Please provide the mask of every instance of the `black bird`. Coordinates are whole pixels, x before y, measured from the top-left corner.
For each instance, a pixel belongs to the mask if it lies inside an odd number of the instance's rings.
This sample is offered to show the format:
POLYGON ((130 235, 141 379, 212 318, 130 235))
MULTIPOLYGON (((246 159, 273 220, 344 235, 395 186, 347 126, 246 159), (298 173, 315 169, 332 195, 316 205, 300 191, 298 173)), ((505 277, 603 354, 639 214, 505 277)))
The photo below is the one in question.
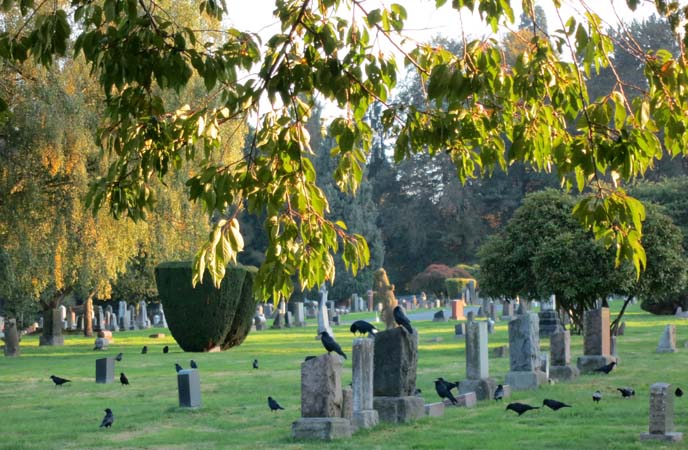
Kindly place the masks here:
POLYGON ((253 369, 257 369, 259 368, 258 361, 257 359, 254 359, 252 365, 253 369))
POLYGON ((177 363, 175 363, 176 372, 178 373, 182 370, 184 369, 177 363))
POLYGON ((123 357, 123 353, 118 353, 118 354, 115 358, 116 361, 121 362, 123 357))
POLYGON ((602 399, 602 393, 598 390, 594 392, 592 396, 594 402, 597 403, 602 399))
POLYGON ((368 322, 363 320, 357 320, 351 325, 350 330, 353 334, 359 333, 362 334, 367 333, 369 336, 374 335, 378 332, 377 328, 368 322))
POLYGON ((413 329, 408 318, 405 314, 401 306, 397 305, 393 311, 393 316, 396 323, 401 326, 405 328, 409 333, 409 334, 413 334, 413 329))
POLYGON ((499 384, 495 390, 494 395, 493 397, 495 401, 499 400, 503 400, 504 394, 504 390, 503 385, 499 384))
POLYGON ((328 352, 329 353, 334 351, 346 359, 347 357, 342 350, 339 344, 324 330, 321 334, 321 340, 323 345, 328 352))
POLYGON ((602 372, 606 374, 609 374, 612 370, 616 364, 616 362, 612 361, 612 362, 608 364, 598 368, 593 371, 596 372, 602 372))
POLYGON ((190 367, 194 369, 197 369, 198 367, 195 361, 193 359, 191 360, 190 361, 190 367))
POLYGON ((56 386, 60 386, 66 383, 71 382, 71 380, 66 379, 53 375, 50 376, 50 377, 55 384, 56 386))
POLYGON ((435 388, 437 393, 442 399, 446 398, 450 400, 453 405, 458 403, 456 399, 447 386, 443 379, 436 379, 435 382, 435 388))
POLYGON ((621 393, 623 398, 631 397, 635 395, 635 391, 631 388, 617 388, 617 390, 621 393))
POLYGON ((123 372, 121 373, 120 374, 120 379, 121 385, 129 385, 129 381, 125 374, 123 372))
POLYGON ((547 399, 543 400, 543 405, 546 406, 555 411, 565 407, 572 407, 572 406, 556 400, 550 399, 547 399))
POLYGON ((675 391, 675 396, 677 397, 681 397, 683 396, 683 392, 678 386, 675 391))
POLYGON ((422 394, 422 390, 418 388, 416 388, 414 392, 414 396, 420 396, 422 394))
POLYGON ((169 345, 168 347, 167 345, 163 347, 163 353, 166 354, 169 352, 169 345))
POLYGON ((103 427, 108 428, 112 426, 114 421, 114 416, 111 409, 106 407, 105 411, 106 413, 100 425, 101 429, 103 427))
POLYGON ((510 403, 506 408, 506 410, 511 410, 517 413, 519 416, 530 410, 539 409, 539 407, 534 407, 526 404, 520 403, 510 403))
POLYGON ((449 390, 456 388, 458 388, 459 384, 459 382, 449 382, 445 380, 441 377, 438 377, 438 380, 442 382, 447 388, 449 390))
POLYGON ((147 346, 144 345, 142 349, 141 354, 146 354, 148 350, 147 346))
POLYGON ((268 404, 271 410, 271 412, 273 412, 277 410, 284 410, 284 408, 283 407, 279 405, 279 403, 272 398, 273 397, 268 396, 268 404))

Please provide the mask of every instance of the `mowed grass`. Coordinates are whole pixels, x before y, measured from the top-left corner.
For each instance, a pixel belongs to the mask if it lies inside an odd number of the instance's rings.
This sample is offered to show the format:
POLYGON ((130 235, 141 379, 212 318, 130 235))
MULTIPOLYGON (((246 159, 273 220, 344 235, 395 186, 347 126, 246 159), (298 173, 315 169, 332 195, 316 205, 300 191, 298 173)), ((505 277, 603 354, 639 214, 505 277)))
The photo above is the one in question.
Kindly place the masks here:
MULTIPOLYGON (((21 358, 0 358, 0 449, 33 449, 148 448, 159 449, 323 449, 508 449, 604 449, 687 448, 687 444, 640 443, 638 435, 648 429, 649 385, 655 382, 668 382, 688 390, 688 349, 683 347, 688 335, 688 321, 648 315, 635 306, 626 314, 626 335, 618 338, 619 366, 609 375, 585 375, 572 382, 543 386, 537 391, 515 392, 510 400, 540 405, 545 398, 555 398, 574 406, 557 412, 541 409, 518 417, 502 404, 491 401, 480 402, 476 408, 446 408, 444 417, 423 419, 411 424, 381 426, 355 434, 352 439, 327 443, 293 441, 290 435, 291 423, 300 417, 300 365, 305 356, 324 353, 319 341, 315 340, 316 322, 311 320, 307 328, 252 332, 242 346, 226 352, 207 354, 184 353, 175 343, 168 331, 155 329, 115 334, 115 343, 105 352, 92 352, 94 339, 76 335, 67 336, 63 347, 38 347, 38 337, 23 337, 21 358), (188 368, 191 357, 199 363, 203 407, 192 410, 178 408, 175 361, 188 368), (124 352, 124 360, 116 365, 116 378, 121 370, 130 378, 131 386, 95 384, 95 359, 124 352), (676 323, 679 351, 673 354, 654 353, 665 324, 676 323), (112 408, 116 421, 112 429, 98 429, 106 407, 112 408), (287 409, 271 414, 266 399, 270 394, 287 409), (48 377, 53 374, 73 380, 71 384, 56 388, 48 377), (623 400, 616 387, 634 387, 637 397, 623 400), (605 394, 601 404, 594 405, 590 396, 597 388, 605 394), (166 332, 164 340, 147 337, 154 332, 166 332), (253 358, 259 359, 260 369, 251 369, 253 358), (140 354, 141 346, 148 345, 149 354, 140 354), (170 345, 170 354, 162 354, 163 345, 170 345)), ((465 377, 464 341, 453 336, 454 321, 438 323, 416 321, 414 325, 419 331, 419 362, 417 383, 427 404, 438 400, 432 381, 438 376, 457 381, 465 377)), ((677 431, 688 432, 688 396, 675 399, 675 422, 677 431)), ((490 354, 490 373, 500 383, 508 370, 508 358, 494 358, 490 354)), ((508 343, 507 322, 498 322, 489 344, 491 348, 508 343)), ((335 328, 336 338, 350 356, 352 336, 346 324, 335 328)), ((582 336, 572 336, 572 360, 582 354, 582 336)), ((344 362, 343 386, 351 382, 351 359, 344 362)), ((346 320, 372 317, 368 313, 347 315, 346 320)), ((548 339, 540 347, 548 349, 548 339)))

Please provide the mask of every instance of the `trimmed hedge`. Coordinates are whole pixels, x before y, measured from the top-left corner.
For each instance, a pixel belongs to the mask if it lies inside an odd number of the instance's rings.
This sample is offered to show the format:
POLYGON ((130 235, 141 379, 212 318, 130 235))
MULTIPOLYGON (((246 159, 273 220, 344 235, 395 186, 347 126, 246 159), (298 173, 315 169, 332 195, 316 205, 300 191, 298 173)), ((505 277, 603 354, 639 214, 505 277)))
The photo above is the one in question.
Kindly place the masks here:
POLYGON ((253 296, 252 287, 257 268, 249 266, 228 266, 219 290, 215 288, 208 272, 204 274, 203 282, 194 288, 191 283, 192 277, 192 261, 178 261, 162 263, 155 268, 155 277, 159 295, 164 308, 170 332, 182 349, 191 352, 205 352, 217 347, 224 350, 241 344, 249 333, 257 301, 253 296))
POLYGON ((445 284, 448 295, 450 299, 460 299, 461 297, 462 290, 468 285, 469 281, 476 281, 472 278, 445 278, 445 284))

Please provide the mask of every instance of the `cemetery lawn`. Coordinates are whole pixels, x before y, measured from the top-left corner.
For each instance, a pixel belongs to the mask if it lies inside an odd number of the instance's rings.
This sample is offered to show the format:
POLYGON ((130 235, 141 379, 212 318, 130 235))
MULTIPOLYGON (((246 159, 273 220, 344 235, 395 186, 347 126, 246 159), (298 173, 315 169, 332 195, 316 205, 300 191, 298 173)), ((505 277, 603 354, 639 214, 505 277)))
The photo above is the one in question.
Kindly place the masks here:
MULTIPOLYGON (((446 408, 444 417, 423 419, 407 425, 383 425, 357 433, 349 440, 328 443, 292 441, 290 434, 291 423, 300 416, 300 365, 305 356, 324 353, 320 342, 315 340, 316 321, 311 319, 307 328, 252 332, 242 346, 223 353, 192 354, 182 352, 167 330, 147 330, 115 334, 115 342, 106 352, 92 352, 94 338, 68 334, 62 347, 38 347, 38 336, 23 337, 21 358, 0 357, 0 449, 127 449, 140 448, 163 449, 419 449, 629 449, 686 448, 688 439, 678 444, 639 442, 639 434, 648 430, 649 385, 655 382, 667 382, 688 392, 688 348, 683 347, 688 335, 688 320, 651 316, 633 305, 626 315, 626 334, 618 338, 619 366, 609 375, 583 375, 573 382, 546 385, 535 391, 516 392, 504 404, 485 400, 472 409, 446 408), (203 408, 191 410, 178 408, 175 361, 188 368, 191 357, 199 364, 203 408), (123 361, 116 364, 115 384, 95 384, 95 359, 124 352, 123 361), (574 405, 556 412, 542 409, 517 416, 504 408, 510 400, 539 405, 548 397, 574 405), (655 350, 665 324, 677 324, 678 353, 658 355, 655 350), (112 429, 98 429, 106 407, 112 408, 116 419, 112 429), (265 398, 271 395, 287 409, 271 414, 265 398), (616 388, 625 386, 635 388, 636 398, 622 399, 616 388), (53 374, 73 381, 62 387, 55 387, 48 377, 53 374), (599 389, 605 396, 599 405, 594 405, 590 394, 599 389), (117 379, 122 370, 132 385, 121 387, 117 379), (167 333, 162 340, 147 337, 154 332, 167 333), (253 358, 259 359, 260 369, 251 369, 253 358), (141 346, 149 345, 148 355, 140 355, 141 346), (163 345, 170 345, 170 354, 162 354, 163 345)), ((416 321, 412 324, 419 330, 419 362, 417 383, 427 404, 438 401, 433 382, 438 375, 452 381, 465 378, 464 340, 453 337, 454 321, 438 323, 416 321)), ((351 382, 351 338, 347 325, 334 327, 336 338, 350 358, 344 363, 343 386, 351 382)), ((675 430, 688 434, 688 395, 675 399, 675 430)), ((490 374, 500 384, 508 370, 508 358, 495 358, 490 354, 490 374)), ((498 322, 489 344, 491 348, 507 344, 507 322, 498 322)), ((582 336, 572 336, 572 363, 582 352, 582 336)), ((359 318, 372 319, 369 313, 355 313, 342 319, 348 322, 359 318)), ((612 317, 620 305, 613 302, 612 317)), ((540 347, 548 348, 548 339, 540 347)))

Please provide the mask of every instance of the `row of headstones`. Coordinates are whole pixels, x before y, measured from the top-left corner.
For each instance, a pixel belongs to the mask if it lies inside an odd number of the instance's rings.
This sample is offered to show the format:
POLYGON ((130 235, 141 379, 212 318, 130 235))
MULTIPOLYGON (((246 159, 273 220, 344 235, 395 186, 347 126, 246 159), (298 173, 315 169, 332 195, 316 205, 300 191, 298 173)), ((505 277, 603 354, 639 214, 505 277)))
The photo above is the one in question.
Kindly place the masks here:
MULTIPOLYGON (((148 316, 147 309, 147 305, 145 301, 140 301, 137 307, 133 305, 129 305, 123 301, 118 302, 118 312, 115 314, 111 305, 107 305, 104 309, 102 306, 96 306, 93 311, 93 326, 96 330, 119 331, 142 329, 146 329, 155 326, 167 328, 167 324, 162 305, 158 305, 159 310, 153 317, 152 323, 148 316)), ((84 319, 83 314, 77 314, 76 310, 71 307, 67 307, 60 305, 58 309, 63 330, 83 330, 84 319)), ((39 327, 44 326, 42 317, 39 321, 39 327)))

